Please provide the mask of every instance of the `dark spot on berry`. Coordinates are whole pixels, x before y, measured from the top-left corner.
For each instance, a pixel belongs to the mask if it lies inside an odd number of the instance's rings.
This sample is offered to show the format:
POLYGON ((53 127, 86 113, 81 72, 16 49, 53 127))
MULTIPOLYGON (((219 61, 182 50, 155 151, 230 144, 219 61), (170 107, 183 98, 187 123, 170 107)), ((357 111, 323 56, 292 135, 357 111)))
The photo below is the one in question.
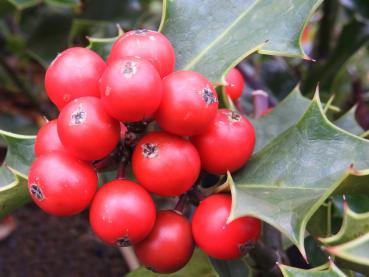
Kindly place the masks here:
POLYGON ((137 29, 139 30, 135 30, 134 33, 138 35, 140 35, 150 32, 149 30, 145 29, 137 29))
POLYGON ((74 125, 79 125, 83 123, 85 121, 86 117, 86 113, 82 107, 83 106, 79 106, 77 110, 76 111, 72 113, 71 118, 71 124, 74 125))
POLYGON ((41 201, 45 198, 44 197, 43 193, 40 187, 36 184, 32 184, 30 188, 30 190, 31 194, 38 200, 41 201))
POLYGON ((131 241, 129 240, 128 236, 125 236, 119 239, 115 242, 116 246, 121 247, 127 247, 132 245, 131 241))
POLYGON ((241 119, 241 115, 239 113, 232 111, 231 112, 227 112, 227 114, 229 121, 234 122, 239 122, 241 119))
POLYGON ((137 66, 136 62, 132 61, 126 61, 123 66, 122 72, 125 77, 130 78, 137 72, 137 66))
POLYGON ((216 96, 215 96, 213 92, 210 88, 206 87, 201 91, 201 95, 205 103, 208 105, 215 103, 218 101, 216 96))
POLYGON ((146 158, 153 158, 157 157, 159 152, 159 148, 157 144, 151 143, 147 143, 142 145, 141 144, 142 152, 143 156, 146 158))
POLYGON ((243 254, 241 255, 243 255, 247 254, 250 250, 254 249, 255 245, 256 244, 252 241, 248 241, 243 244, 239 245, 240 252, 243 254))

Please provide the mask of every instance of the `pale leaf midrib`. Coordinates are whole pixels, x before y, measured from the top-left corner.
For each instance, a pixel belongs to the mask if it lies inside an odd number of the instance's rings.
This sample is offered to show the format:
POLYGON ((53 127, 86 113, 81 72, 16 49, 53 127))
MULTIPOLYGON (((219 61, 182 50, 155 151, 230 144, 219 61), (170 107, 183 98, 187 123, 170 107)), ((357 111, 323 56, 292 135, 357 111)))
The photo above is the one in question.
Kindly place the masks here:
POLYGON ((258 188, 275 189, 280 189, 278 190, 285 189, 303 190, 313 190, 320 191, 324 191, 327 189, 320 188, 302 187, 290 187, 292 186, 287 187, 283 187, 262 185, 251 185, 241 184, 237 184, 237 187, 240 188, 258 188))

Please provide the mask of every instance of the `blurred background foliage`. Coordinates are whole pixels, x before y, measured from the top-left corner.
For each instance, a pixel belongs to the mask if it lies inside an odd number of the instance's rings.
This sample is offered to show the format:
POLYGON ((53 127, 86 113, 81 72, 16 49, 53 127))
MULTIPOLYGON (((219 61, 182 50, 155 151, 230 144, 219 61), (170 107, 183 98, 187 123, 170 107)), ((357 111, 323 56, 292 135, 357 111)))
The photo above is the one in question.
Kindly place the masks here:
POLYGON ((96 0, 0 0, 0 129, 26 134, 34 134, 43 122, 43 116, 50 118, 56 117, 56 110, 47 99, 43 87, 43 81, 45 70, 58 53, 70 46, 88 46, 88 37, 101 38, 117 36, 117 25, 126 30, 136 28, 158 29, 161 16, 161 1, 139 0, 108 0, 104 1, 96 0))
MULTIPOLYGON (((70 46, 88 46, 88 37, 99 38, 113 37, 117 35, 117 25, 126 30, 137 28, 157 29, 160 22, 161 12, 161 1, 157 0, 20 0, 1 0, 0 5, 0 128, 24 134, 34 134, 43 121, 43 116, 50 118, 56 117, 56 111, 44 95, 43 78, 45 70, 57 53, 70 46)), ((246 91, 240 103, 247 111, 250 107, 250 90, 263 89, 271 95, 271 106, 275 105, 279 100, 283 98, 299 83, 304 94, 311 97, 319 83, 322 101, 327 101, 330 97, 335 96, 333 104, 341 108, 341 112, 330 115, 337 117, 357 104, 356 116, 360 123, 365 129, 369 129, 369 54, 369 0, 326 0, 307 26, 302 38, 303 46, 307 54, 315 61, 265 56, 256 54, 249 57, 239 65, 246 79, 246 91)))

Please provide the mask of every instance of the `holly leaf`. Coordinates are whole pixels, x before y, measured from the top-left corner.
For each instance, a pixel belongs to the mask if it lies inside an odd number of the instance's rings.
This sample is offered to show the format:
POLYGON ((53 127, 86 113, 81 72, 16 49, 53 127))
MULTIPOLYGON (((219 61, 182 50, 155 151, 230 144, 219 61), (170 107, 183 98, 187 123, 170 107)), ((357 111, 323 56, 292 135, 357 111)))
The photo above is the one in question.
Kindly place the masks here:
POLYGON ((221 277, 243 277, 252 276, 251 272, 253 271, 251 269, 244 259, 226 260, 221 260, 209 257, 209 259, 215 269, 221 277))
POLYGON ((353 135, 337 127, 327 119, 322 108, 318 95, 317 94, 300 120, 290 128, 271 141, 268 145, 254 155, 244 168, 232 177, 229 173, 228 180, 232 190, 233 204, 229 220, 248 215, 260 218, 281 231, 300 249, 302 255, 306 257, 304 246, 304 235, 308 221, 329 195, 345 180, 349 182, 347 178, 351 174, 364 174, 369 167, 369 141, 353 135))
POLYGON ((183 268, 175 273, 169 274, 161 274, 155 273, 149 270, 144 267, 140 267, 140 268, 126 275, 128 277, 143 277, 141 276, 150 277, 157 277, 161 276, 176 277, 186 277, 190 276, 203 277, 218 277, 218 274, 213 270, 208 258, 205 254, 198 249, 195 249, 194 253, 191 259, 187 265, 183 268))
POLYGON ((331 254, 345 261, 367 267, 366 273, 369 273, 369 231, 366 234, 350 241, 339 245, 333 246, 325 247, 325 250, 331 254))
POLYGON ((326 238, 321 238, 320 241, 325 245, 324 249, 330 254, 335 256, 338 263, 343 267, 353 269, 358 272, 369 273, 369 230, 369 212, 363 213, 357 213, 351 210, 346 201, 343 201, 343 208, 344 212, 343 221, 340 229, 336 234, 326 238))
POLYGON ((176 63, 177 69, 194 70, 203 74, 216 84, 224 83, 225 73, 245 57, 256 51, 262 54, 308 58, 301 47, 300 38, 304 26, 312 14, 320 4, 322 0, 282 0, 272 3, 268 0, 235 0, 231 1, 219 0, 208 1, 184 0, 174 1, 164 0, 162 20, 159 30, 163 32, 173 44, 177 59, 176 63))
POLYGON ((255 153, 261 149, 276 137, 292 126, 300 119, 303 114, 308 108, 311 101, 307 98, 303 97, 298 87, 296 87, 289 95, 274 108, 271 112, 264 116, 263 116, 256 120, 251 120, 254 126, 256 133, 257 141, 256 139, 255 153))
POLYGON ((351 210, 346 201, 344 201, 343 204, 344 213, 343 220, 340 230, 335 235, 328 237, 324 238, 320 238, 321 242, 326 245, 336 245, 345 243, 357 238, 369 232, 369 212, 365 213, 357 213, 351 210))
POLYGON ((34 142, 34 136, 29 136, 19 135, 0 130, 0 136, 8 146, 5 160, 3 164, 0 168, 0 218, 31 200, 28 194, 27 183, 27 177, 29 168, 34 158, 34 152, 33 148, 34 142))
POLYGON ((361 135, 364 131, 360 125, 358 123, 355 117, 355 113, 357 108, 357 106, 354 106, 347 112, 338 119, 335 121, 335 125, 353 134, 357 135, 361 135))
POLYGON ((322 266, 310 269, 307 270, 288 266, 284 265, 279 265, 279 266, 284 277, 346 277, 346 274, 345 274, 332 262, 329 263, 322 266))
POLYGON ((43 1, 41 0, 6 0, 10 3, 18 10, 22 10, 27 8, 35 6, 41 3, 43 1))

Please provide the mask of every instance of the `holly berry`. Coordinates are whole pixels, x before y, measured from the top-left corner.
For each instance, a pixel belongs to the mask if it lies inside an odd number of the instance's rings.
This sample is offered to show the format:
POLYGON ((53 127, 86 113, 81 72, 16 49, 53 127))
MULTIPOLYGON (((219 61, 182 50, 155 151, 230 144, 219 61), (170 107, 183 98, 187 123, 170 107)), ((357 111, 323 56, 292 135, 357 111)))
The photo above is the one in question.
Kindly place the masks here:
POLYGON ((211 83, 205 77, 198 73, 193 71, 177 71, 163 79, 163 98, 155 117, 161 128, 168 132, 182 136, 190 136, 199 134, 204 131, 215 118, 218 105, 218 101, 216 93, 211 83))
POLYGON ((90 212, 90 223, 93 230, 100 239, 109 244, 119 246, 126 246, 140 242, 150 233, 154 225, 156 217, 156 212, 154 203, 149 194, 140 186, 128 180, 113 180, 100 188, 95 197, 91 205, 90 212))
POLYGON ((157 215, 156 222, 152 231, 146 239, 134 246, 136 254, 143 265, 157 273, 171 273, 177 271, 187 264, 193 254, 194 244, 192 237, 191 225, 185 217, 173 211, 160 211, 157 215))
POLYGON ((191 140, 199 152, 203 169, 210 173, 217 174, 224 174, 228 171, 232 172, 241 168, 251 157, 255 143, 255 131, 250 121, 243 116, 233 111, 225 109, 220 109, 215 119, 207 130, 200 135, 194 136, 191 140))
POLYGON ((99 99, 94 97, 81 97, 71 102, 63 108, 57 121, 57 127, 59 136, 61 141, 68 151, 80 159, 85 160, 98 160, 108 155, 116 146, 120 137, 120 125, 118 121, 110 117, 105 111, 99 99))
POLYGON ((106 66, 105 63, 101 57, 93 51, 86 48, 74 47, 64 51, 57 56, 46 71, 45 80, 45 87, 47 94, 52 102, 61 110, 65 105, 74 99, 84 96, 92 96, 99 97, 100 95, 98 82, 106 66))
POLYGON ((108 58, 108 62, 109 64, 118 59, 128 56, 136 56, 141 57, 151 62, 156 68, 162 78, 173 72, 175 64, 175 55, 173 47, 167 38, 159 32, 142 29, 143 30, 133 30, 122 35, 114 44, 108 58))
POLYGON ((125 57, 110 63, 101 78, 100 86, 102 102, 107 112, 113 117, 124 122, 132 122, 141 121, 150 118, 158 108, 162 98, 162 81, 155 67, 149 62, 143 59, 136 57, 125 57))
POLYGON ((47 153, 57 151, 68 152, 68 151, 65 146, 61 143, 57 130, 57 120, 53 120, 48 122, 43 126, 42 126, 38 132, 36 137, 34 146, 35 152, 36 157, 37 157, 45 153, 47 153))
POLYGON ((261 230, 261 221, 252 217, 241 217, 227 224, 228 216, 229 218, 232 203, 231 196, 226 194, 214 194, 204 199, 195 210, 192 221, 192 230, 195 242, 202 250, 210 256, 219 259, 234 259, 239 258, 248 252, 253 246, 255 241, 259 239, 261 230))
POLYGON ((242 94, 244 87, 244 79, 240 71, 236 68, 232 68, 229 72, 225 77, 227 84, 224 88, 226 93, 229 95, 232 100, 237 100, 242 94))
POLYGON ((200 158, 194 146, 187 140, 162 132, 153 132, 146 135, 139 141, 134 150, 132 158, 132 166, 134 174, 138 181, 149 191, 162 196, 177 196, 186 192, 194 183, 199 176, 200 168, 200 158))
POLYGON ((28 184, 29 193, 36 204, 47 213, 58 216, 68 216, 76 214, 87 208, 93 197, 96 191, 98 182, 97 175, 92 166, 85 162, 79 160, 63 152, 52 152, 43 154, 34 161, 29 171, 28 184))

